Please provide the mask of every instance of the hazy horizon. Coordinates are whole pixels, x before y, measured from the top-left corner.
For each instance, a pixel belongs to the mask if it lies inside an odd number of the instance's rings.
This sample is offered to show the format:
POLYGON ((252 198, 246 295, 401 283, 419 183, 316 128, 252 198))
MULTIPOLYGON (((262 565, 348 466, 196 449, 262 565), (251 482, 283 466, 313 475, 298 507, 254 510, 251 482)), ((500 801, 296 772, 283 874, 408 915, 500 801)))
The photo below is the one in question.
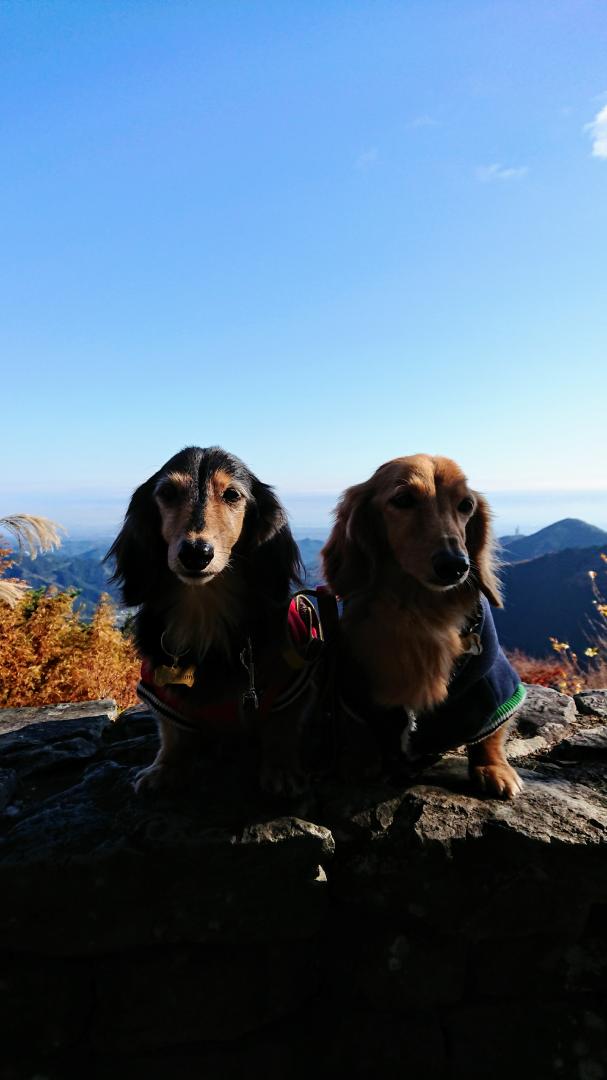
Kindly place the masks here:
MULTIPOLYGON (((19 513, 37 514, 52 518, 65 528, 69 537, 76 539, 111 537, 119 530, 131 492, 117 493, 66 492, 44 493, 34 491, 0 492, 0 516, 19 513)), ((607 531, 607 490, 579 490, 499 491, 487 493, 494 517, 495 535, 506 535, 519 530, 526 535, 564 518, 579 518, 607 531)), ((328 533, 339 492, 291 492, 277 487, 277 491, 288 512, 292 529, 297 538, 321 538, 328 533)))

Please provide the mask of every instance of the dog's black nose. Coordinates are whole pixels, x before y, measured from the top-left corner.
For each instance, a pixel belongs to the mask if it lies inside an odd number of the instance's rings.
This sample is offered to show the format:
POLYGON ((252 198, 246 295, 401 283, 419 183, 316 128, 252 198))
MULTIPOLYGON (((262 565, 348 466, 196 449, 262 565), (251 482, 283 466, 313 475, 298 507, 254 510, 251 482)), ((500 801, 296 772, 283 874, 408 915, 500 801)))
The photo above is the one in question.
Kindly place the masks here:
POLYGON ((184 540, 181 544, 178 553, 179 561, 186 570, 194 572, 201 571, 210 563, 214 555, 214 550, 213 545, 204 540, 188 541, 184 540))
POLYGON ((432 563, 434 571, 437 577, 442 584, 454 584, 462 578, 470 567, 468 556, 461 552, 455 553, 445 549, 438 552, 432 557, 432 563))

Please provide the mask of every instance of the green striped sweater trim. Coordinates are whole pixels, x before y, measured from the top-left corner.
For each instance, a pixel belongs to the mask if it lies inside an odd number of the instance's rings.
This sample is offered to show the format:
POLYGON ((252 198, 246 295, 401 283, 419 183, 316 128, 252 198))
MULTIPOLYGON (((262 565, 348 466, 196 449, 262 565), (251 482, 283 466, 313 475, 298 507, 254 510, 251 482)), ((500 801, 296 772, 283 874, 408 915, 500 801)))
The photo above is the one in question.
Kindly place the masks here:
POLYGON ((491 723, 496 722, 501 722, 509 718, 523 702, 526 696, 526 688, 520 682, 513 694, 502 704, 496 709, 491 718, 491 723))
POLYGON ((483 733, 478 739, 474 740, 468 741, 467 745, 472 745, 476 742, 482 741, 504 724, 522 704, 526 696, 526 689, 521 682, 519 683, 513 694, 495 710, 486 724, 483 729, 483 733))

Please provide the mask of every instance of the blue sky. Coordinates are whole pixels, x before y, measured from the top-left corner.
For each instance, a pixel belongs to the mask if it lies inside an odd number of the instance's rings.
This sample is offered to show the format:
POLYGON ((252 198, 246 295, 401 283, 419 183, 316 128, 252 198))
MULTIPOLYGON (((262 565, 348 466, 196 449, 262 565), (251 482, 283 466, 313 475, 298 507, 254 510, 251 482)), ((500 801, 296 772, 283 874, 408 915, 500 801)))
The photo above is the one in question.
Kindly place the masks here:
POLYGON ((327 498, 392 456, 423 450, 457 458, 475 486, 494 494, 523 491, 539 525, 547 492, 590 491, 595 523, 607 525, 606 467, 607 337, 607 15, 603 2, 359 2, 86 0, 5 0, 0 7, 0 346, 3 400, 0 512, 46 512, 70 524, 113 523, 127 493, 184 444, 220 444, 240 455, 299 511, 319 491, 327 498))

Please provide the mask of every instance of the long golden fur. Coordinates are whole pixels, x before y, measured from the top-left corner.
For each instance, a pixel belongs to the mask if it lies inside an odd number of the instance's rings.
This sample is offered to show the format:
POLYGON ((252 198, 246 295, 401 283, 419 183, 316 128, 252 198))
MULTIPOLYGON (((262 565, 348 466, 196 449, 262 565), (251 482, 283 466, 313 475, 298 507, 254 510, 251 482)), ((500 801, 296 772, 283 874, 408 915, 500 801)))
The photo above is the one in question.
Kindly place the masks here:
MULTIPOLYGON (((337 507, 335 525, 322 553, 326 581, 337 595, 347 599, 341 631, 354 662, 364 671, 370 695, 376 705, 419 711, 431 709, 446 700, 450 676, 465 647, 461 635, 476 609, 481 591, 493 606, 502 606, 491 535, 490 510, 483 496, 470 489, 461 468, 449 458, 419 454, 386 462, 367 481, 347 489, 337 507), (447 582, 436 573, 441 561, 455 565, 457 576, 447 582)), ((469 750, 471 777, 486 793, 508 797, 520 791, 520 780, 503 753, 504 728, 469 750)))

